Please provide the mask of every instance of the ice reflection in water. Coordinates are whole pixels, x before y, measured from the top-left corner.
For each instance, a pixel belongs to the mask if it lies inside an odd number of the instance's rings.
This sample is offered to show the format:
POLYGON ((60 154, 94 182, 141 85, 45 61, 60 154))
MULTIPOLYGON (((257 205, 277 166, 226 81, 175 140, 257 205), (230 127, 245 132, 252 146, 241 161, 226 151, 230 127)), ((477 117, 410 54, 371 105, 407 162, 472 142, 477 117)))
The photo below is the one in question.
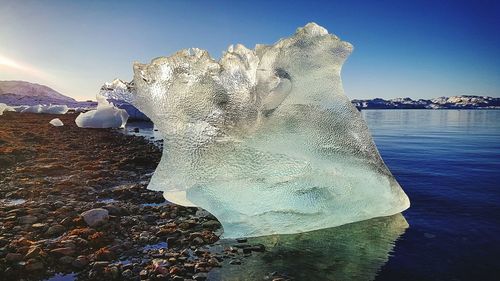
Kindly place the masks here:
MULTIPOLYGON (((388 260, 396 241, 405 231, 409 225, 401 213, 392 216, 376 218, 337 227, 310 232, 288 235, 279 235, 251 238, 247 241, 251 244, 260 243, 266 245, 266 251, 262 253, 253 253, 251 257, 242 259, 242 266, 226 264, 221 268, 215 269, 209 274, 209 280, 243 280, 247 281, 256 280, 273 279, 268 277, 274 271, 291 277, 295 280, 373 280, 379 270, 388 260)), ((234 240, 224 240, 221 245, 228 246, 235 244, 234 240)))

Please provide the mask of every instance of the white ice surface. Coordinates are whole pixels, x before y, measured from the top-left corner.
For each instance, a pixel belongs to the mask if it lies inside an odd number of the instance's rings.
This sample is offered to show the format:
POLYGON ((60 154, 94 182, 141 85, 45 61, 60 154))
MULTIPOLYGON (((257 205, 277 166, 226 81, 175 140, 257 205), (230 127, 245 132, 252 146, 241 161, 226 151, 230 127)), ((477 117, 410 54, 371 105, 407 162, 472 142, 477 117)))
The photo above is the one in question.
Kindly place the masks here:
POLYGON ((25 106, 19 107, 22 113, 32 113, 51 114, 66 114, 69 109, 67 105, 34 105, 32 106, 25 106))
POLYGON ((78 127, 93 128, 119 128, 124 127, 126 123, 129 116, 125 110, 117 108, 113 104, 108 102, 103 96, 97 95, 97 99, 98 103, 97 109, 82 113, 75 119, 75 123, 76 123, 78 127))
POLYGON ((15 109, 14 108, 7 105, 3 103, 0 103, 0 115, 3 115, 3 112, 6 111, 15 111, 15 109))
POLYGON ((52 119, 49 123, 52 125, 57 127, 62 126, 64 125, 62 121, 58 118, 53 118, 55 119, 52 119))

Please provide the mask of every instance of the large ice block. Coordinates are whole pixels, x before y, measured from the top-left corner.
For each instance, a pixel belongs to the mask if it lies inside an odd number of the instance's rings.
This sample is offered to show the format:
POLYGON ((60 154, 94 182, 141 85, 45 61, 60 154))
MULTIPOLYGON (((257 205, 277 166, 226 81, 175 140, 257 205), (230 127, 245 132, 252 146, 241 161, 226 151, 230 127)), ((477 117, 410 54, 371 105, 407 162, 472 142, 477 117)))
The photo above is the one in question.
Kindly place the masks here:
POLYGON ((224 237, 259 236, 277 233, 289 234, 336 226, 375 217, 392 215, 409 208, 409 200, 382 160, 362 117, 343 92, 340 74, 342 65, 352 50, 352 45, 327 32, 325 28, 310 22, 289 38, 282 39, 273 45, 257 45, 253 51, 241 45, 230 46, 218 62, 205 51, 197 48, 182 50, 168 57, 155 58, 150 64, 134 64, 135 91, 127 98, 153 121, 165 139, 162 159, 149 185, 150 189, 163 191, 166 199, 177 204, 202 207, 216 216, 224 226, 224 237))

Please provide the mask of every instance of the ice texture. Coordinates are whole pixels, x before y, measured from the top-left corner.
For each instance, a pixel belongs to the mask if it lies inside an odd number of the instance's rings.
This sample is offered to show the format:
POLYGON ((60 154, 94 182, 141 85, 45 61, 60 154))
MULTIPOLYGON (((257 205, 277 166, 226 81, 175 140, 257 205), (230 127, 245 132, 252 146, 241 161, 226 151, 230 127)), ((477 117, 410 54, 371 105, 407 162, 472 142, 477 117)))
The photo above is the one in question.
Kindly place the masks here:
POLYGON ((3 103, 0 103, 0 115, 3 115, 3 112, 6 111, 15 111, 15 109, 14 108, 7 105, 3 103))
POLYGON ((382 160, 361 115, 344 94, 340 74, 342 65, 354 48, 314 22, 298 29, 292 37, 279 40, 273 45, 257 45, 253 51, 242 45, 229 46, 219 61, 214 60, 207 51, 195 48, 182 50, 168 57, 155 58, 150 64, 134 63, 134 78, 135 90, 126 98, 153 121, 164 138, 164 149, 161 161, 149 185, 150 189, 163 191, 166 199, 181 205, 202 207, 216 216, 223 225, 225 237, 258 236, 273 234, 290 234, 337 226, 348 223, 399 213, 409 207, 409 199, 382 160))
POLYGON ((55 119, 52 119, 49 123, 54 126, 59 127, 64 125, 62 121, 58 118, 53 118, 55 119))
POLYGON ((125 110, 117 108, 113 104, 108 102, 103 96, 97 95, 96 98, 98 102, 97 108, 93 110, 79 114, 75 120, 75 122, 78 127, 93 128, 120 128, 124 127, 126 123, 129 116, 125 110))

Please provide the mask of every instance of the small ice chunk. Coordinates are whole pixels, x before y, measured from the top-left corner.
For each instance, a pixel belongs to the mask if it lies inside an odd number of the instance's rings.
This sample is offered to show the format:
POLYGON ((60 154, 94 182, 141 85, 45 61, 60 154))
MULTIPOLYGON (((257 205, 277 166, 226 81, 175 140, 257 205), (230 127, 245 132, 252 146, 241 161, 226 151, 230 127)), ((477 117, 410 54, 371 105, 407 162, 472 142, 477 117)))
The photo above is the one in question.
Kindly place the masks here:
POLYGON ((52 119, 49 123, 52 125, 57 127, 62 126, 64 125, 62 121, 58 118, 53 118, 55 119, 52 119))
POLYGON ((15 111, 15 109, 3 103, 0 103, 0 115, 3 115, 3 112, 6 111, 15 111))
POLYGON ((113 104, 108 102, 103 96, 97 95, 97 99, 98 103, 97 109, 82 113, 75 119, 75 123, 76 123, 78 127, 91 128, 123 128, 127 121, 129 116, 125 110, 117 108, 113 104))
POLYGON ((20 112, 24 113, 41 113, 42 109, 42 105, 32 105, 34 106, 29 106, 25 108, 20 112))
POLYGON ((42 112, 40 113, 53 114, 65 114, 67 113, 69 109, 67 105, 50 105, 48 106, 42 106, 42 112))
POLYGON ((30 106, 25 105, 21 105, 19 106, 14 106, 13 109, 17 112, 21 112, 30 106))

